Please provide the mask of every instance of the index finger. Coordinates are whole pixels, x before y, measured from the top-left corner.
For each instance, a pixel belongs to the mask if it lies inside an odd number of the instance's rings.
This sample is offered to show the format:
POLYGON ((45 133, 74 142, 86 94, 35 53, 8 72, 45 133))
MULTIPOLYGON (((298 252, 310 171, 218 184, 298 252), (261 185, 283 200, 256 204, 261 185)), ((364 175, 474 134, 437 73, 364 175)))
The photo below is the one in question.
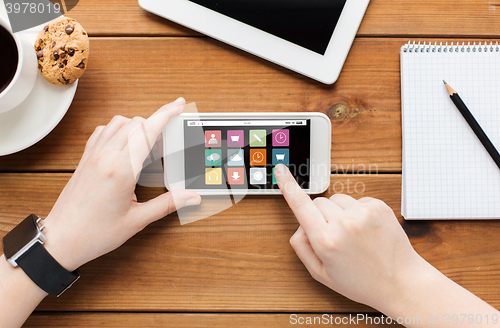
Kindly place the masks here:
POLYGON ((285 199, 295 215, 300 224, 303 228, 306 234, 310 239, 312 244, 316 238, 326 227, 327 223, 323 215, 310 198, 300 187, 286 166, 282 164, 280 164, 275 167, 274 172, 276 181, 283 194, 285 199))
POLYGON ((145 122, 146 128, 154 137, 150 142, 155 142, 156 138, 165 127, 169 123, 170 119, 182 112, 186 104, 186 102, 184 98, 181 97, 173 102, 163 106, 150 116, 145 122))
POLYGON ((179 98, 174 102, 162 107, 153 114, 147 119, 134 126, 128 134, 128 146, 132 162, 133 168, 140 168, 151 151, 156 141, 158 136, 173 117, 181 113, 185 105, 185 101, 183 98, 179 98))

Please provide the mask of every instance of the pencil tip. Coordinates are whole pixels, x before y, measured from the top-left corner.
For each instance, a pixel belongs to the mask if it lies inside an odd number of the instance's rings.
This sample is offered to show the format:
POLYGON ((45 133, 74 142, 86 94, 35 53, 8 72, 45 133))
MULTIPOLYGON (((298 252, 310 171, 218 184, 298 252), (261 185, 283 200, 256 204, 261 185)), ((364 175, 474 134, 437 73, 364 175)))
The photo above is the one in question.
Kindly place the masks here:
POLYGON ((443 82, 447 91, 450 96, 456 93, 456 91, 448 84, 447 83, 447 82, 443 80, 443 82))

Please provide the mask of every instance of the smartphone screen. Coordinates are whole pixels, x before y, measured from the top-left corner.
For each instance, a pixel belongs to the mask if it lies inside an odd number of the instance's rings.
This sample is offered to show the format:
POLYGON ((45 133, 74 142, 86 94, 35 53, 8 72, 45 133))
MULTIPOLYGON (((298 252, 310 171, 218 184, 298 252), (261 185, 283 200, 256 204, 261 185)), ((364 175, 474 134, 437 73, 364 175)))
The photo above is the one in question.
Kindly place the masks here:
POLYGON ((184 141, 185 183, 186 189, 279 189, 274 178, 273 169, 276 165, 281 164, 288 166, 292 174, 303 189, 309 189, 310 177, 310 154, 311 124, 310 119, 188 119, 184 121, 184 141))

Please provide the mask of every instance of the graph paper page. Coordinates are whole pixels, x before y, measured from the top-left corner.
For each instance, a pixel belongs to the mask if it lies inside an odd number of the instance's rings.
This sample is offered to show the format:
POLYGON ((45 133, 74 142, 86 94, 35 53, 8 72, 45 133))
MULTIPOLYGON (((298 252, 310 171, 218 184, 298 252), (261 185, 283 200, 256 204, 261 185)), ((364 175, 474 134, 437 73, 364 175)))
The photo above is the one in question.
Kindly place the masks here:
POLYGON ((407 219, 469 219, 480 218, 487 219, 500 218, 500 170, 451 100, 442 81, 446 80, 449 85, 455 89, 497 149, 500 150, 500 52, 488 45, 486 53, 481 47, 439 47, 420 47, 417 52, 401 52, 402 123, 403 135, 403 166, 402 215, 407 219))

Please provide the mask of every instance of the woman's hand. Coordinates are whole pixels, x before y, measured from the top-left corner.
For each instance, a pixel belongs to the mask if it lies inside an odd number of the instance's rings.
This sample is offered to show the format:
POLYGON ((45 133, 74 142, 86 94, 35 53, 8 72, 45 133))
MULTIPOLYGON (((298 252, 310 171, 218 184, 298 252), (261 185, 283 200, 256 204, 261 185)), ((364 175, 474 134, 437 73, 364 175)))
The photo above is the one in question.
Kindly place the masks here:
POLYGON ((407 289, 406 281, 423 270, 427 270, 426 262, 414 251, 404 231, 398 222, 392 210, 382 201, 371 198, 364 198, 357 200, 347 195, 337 194, 330 198, 318 197, 313 201, 302 190, 284 165, 278 165, 275 170, 276 180, 285 198, 301 225, 289 241, 297 255, 309 271, 313 278, 337 292, 355 301, 366 304, 381 310, 385 310, 381 303, 386 302, 396 302, 400 299, 402 291, 407 289))
MULTIPOLYGON (((382 201, 371 198, 364 198, 357 200, 349 196, 337 194, 330 198, 318 197, 313 201, 302 190, 284 165, 278 165, 275 169, 275 178, 286 200, 299 222, 300 227, 290 240, 292 247, 313 278, 337 292, 355 301, 371 306, 392 318, 395 323, 403 324, 407 327, 426 327, 441 328, 450 327, 446 319, 455 313, 468 313, 488 318, 499 318, 498 311, 471 293, 449 279, 418 255, 412 247, 404 231, 398 222, 392 210, 382 201)), ((482 323, 476 322, 473 327, 493 327, 497 325, 482 319, 482 323)), ((471 324, 463 321, 453 328, 468 328, 471 324)))
POLYGON ((115 249, 149 224, 184 206, 196 205, 201 202, 200 196, 194 192, 183 190, 168 192, 145 203, 138 203, 135 193, 136 182, 142 166, 157 138, 170 119, 182 112, 185 102, 182 97, 172 103, 164 106, 147 119, 137 117, 130 119, 116 115, 107 126, 98 126, 89 139, 81 161, 72 177, 62 192, 44 224, 47 238, 45 246, 55 259, 68 270, 72 271, 87 262, 115 249))

